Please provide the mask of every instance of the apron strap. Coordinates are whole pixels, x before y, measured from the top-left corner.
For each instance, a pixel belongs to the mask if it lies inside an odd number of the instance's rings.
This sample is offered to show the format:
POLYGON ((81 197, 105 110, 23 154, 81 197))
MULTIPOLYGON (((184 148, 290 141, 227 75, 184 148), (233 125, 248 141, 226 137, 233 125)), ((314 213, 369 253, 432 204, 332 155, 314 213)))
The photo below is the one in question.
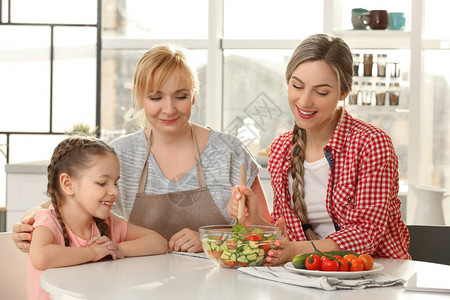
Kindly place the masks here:
MULTIPOLYGON (((199 151, 197 141, 192 127, 190 124, 194 145, 194 153, 195 157, 194 158, 196 162, 196 167, 198 182, 200 188, 206 188, 206 181, 201 165, 199 151)), ((144 191, 146 184, 148 172, 148 160, 151 148, 151 136, 152 132, 150 131, 146 151, 145 162, 142 170, 138 189, 138 193, 144 193, 144 191)))

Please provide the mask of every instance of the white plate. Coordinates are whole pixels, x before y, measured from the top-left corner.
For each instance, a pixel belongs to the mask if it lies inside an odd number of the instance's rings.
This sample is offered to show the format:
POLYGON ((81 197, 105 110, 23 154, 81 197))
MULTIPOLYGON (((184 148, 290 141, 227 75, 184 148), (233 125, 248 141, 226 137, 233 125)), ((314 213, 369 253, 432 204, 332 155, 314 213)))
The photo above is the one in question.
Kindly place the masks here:
POLYGON ((288 270, 292 272, 304 275, 311 276, 315 276, 319 277, 322 276, 338 278, 342 279, 359 278, 372 274, 380 272, 384 267, 378 263, 374 263, 373 269, 368 271, 350 272, 339 272, 321 271, 302 269, 297 269, 293 266, 292 262, 288 262, 283 266, 288 270))

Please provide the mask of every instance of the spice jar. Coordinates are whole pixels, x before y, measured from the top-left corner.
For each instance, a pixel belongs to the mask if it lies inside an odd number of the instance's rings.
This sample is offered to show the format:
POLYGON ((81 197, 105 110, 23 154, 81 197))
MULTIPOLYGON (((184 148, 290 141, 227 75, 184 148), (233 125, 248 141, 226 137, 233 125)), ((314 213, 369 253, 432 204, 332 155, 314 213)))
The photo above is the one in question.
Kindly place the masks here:
POLYGON ((400 86, 398 82, 393 82, 395 83, 391 83, 389 87, 389 99, 390 105, 394 106, 398 106, 399 104, 400 90, 400 86))
POLYGON ((376 94, 376 105, 385 105, 386 87, 384 82, 378 82, 377 81, 375 90, 376 94))

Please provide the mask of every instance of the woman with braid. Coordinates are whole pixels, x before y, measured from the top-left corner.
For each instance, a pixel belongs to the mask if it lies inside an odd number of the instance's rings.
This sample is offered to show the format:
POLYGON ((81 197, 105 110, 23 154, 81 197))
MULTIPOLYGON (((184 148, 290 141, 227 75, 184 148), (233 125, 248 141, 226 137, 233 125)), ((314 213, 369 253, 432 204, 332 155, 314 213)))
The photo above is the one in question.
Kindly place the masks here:
MULTIPOLYGON (((284 230, 284 238, 276 243, 278 249, 269 251, 268 263, 274 265, 290 261, 296 254, 314 252, 311 241, 322 251, 348 250, 380 257, 408 259, 409 235, 400 213, 398 162, 391 139, 381 129, 353 117, 338 104, 344 100, 352 88, 352 52, 342 39, 327 34, 317 34, 304 39, 295 50, 286 68, 286 79, 288 86, 288 100, 295 122, 293 130, 283 134, 274 140, 271 146, 268 164, 274 195, 271 222, 284 230)), ((257 197, 250 188, 243 186, 235 189, 227 209, 231 217, 236 218, 238 201, 243 193, 246 197, 246 224, 268 224, 259 214, 257 203, 266 200, 257 197)))
POLYGON ((130 224, 109 211, 117 198, 118 193, 116 185, 119 178, 119 161, 115 152, 111 147, 98 139, 85 137, 71 137, 62 141, 55 149, 48 168, 48 177, 47 194, 51 199, 52 204, 49 209, 42 209, 37 214, 29 253, 28 266, 28 293, 29 299, 50 299, 49 295, 40 286, 40 275, 42 271, 51 268, 76 265, 84 263, 97 261, 108 256, 115 260, 123 257, 148 255, 166 253, 168 246, 166 240, 156 232, 130 224))

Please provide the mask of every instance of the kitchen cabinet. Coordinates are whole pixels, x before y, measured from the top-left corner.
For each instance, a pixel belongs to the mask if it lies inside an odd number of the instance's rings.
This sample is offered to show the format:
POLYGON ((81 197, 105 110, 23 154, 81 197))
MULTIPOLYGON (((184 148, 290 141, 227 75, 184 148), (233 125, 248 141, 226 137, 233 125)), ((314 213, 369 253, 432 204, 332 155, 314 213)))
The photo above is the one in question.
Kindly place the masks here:
POLYGON ((12 226, 20 221, 21 218, 29 209, 46 201, 49 198, 45 195, 47 186, 47 173, 46 169, 49 162, 42 161, 38 162, 14 164, 9 164, 5 166, 7 186, 6 201, 7 210, 6 217, 6 231, 12 231, 12 226))

